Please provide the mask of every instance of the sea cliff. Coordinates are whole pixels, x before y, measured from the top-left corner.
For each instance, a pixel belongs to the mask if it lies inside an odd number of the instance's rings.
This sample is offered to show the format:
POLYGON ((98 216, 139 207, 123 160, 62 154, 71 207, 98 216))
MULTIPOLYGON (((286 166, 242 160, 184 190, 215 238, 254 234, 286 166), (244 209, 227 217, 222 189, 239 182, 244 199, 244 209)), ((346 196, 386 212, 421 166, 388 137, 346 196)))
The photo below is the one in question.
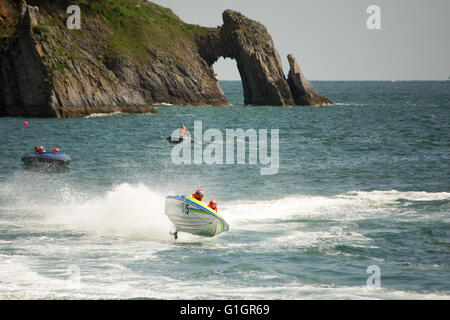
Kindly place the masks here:
POLYGON ((78 117, 96 113, 122 112, 133 113, 151 113, 156 112, 153 106, 164 103, 183 105, 229 105, 215 76, 212 65, 220 57, 228 57, 236 60, 242 80, 246 104, 283 106, 300 104, 305 105, 318 105, 332 102, 319 95, 301 73, 296 62, 291 64, 291 71, 287 79, 283 73, 281 59, 266 28, 261 24, 246 17, 238 12, 228 10, 223 13, 223 25, 216 28, 209 28, 185 23, 169 9, 144 0, 126 0, 76 1, 81 10, 81 28, 70 30, 65 23, 69 15, 66 11, 72 1, 24 0, 20 1, 2 0, 0 4, 0 115, 48 117, 78 117))

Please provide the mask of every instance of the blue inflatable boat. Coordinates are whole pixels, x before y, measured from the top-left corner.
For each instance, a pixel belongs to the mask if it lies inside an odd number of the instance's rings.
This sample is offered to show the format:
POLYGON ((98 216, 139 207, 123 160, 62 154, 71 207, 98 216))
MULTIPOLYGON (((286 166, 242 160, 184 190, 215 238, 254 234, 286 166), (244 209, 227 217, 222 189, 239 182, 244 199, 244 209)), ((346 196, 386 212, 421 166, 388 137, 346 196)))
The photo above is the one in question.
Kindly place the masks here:
POLYGON ((53 151, 49 152, 41 152, 23 156, 21 160, 25 165, 30 166, 45 166, 64 167, 68 165, 71 160, 71 157, 60 151, 53 151))

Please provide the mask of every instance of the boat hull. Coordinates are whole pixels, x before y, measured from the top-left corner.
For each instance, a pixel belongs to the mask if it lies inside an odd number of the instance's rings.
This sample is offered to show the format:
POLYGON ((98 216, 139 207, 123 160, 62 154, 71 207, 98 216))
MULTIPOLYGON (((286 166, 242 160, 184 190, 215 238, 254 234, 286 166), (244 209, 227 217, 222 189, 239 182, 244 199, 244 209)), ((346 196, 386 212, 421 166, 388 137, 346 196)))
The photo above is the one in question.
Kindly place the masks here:
POLYGON ((42 152, 44 153, 23 156, 21 160, 25 165, 30 166, 47 166, 64 167, 68 165, 71 160, 69 156, 62 152, 42 152))
POLYGON ((190 233, 196 235, 212 237, 226 231, 229 231, 229 225, 216 211, 211 209, 205 204, 191 197, 181 196, 170 196, 166 198, 165 207, 165 213, 174 225, 177 233, 178 231, 190 233))
POLYGON ((176 136, 178 137, 167 137, 167 140, 169 143, 178 144, 184 141, 192 141, 192 138, 190 136, 186 136, 182 137, 180 136, 176 136))

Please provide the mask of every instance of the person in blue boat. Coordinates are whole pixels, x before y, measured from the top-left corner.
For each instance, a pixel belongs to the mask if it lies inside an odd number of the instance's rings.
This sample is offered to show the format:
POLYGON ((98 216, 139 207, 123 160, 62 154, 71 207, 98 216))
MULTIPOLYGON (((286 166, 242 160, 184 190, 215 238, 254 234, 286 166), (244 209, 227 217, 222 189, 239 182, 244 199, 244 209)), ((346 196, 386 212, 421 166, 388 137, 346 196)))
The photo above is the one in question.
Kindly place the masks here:
POLYGON ((39 154, 43 152, 46 152, 44 147, 40 146, 39 147, 35 147, 34 153, 37 154, 39 154))
POLYGON ((191 196, 195 199, 199 201, 203 202, 204 193, 201 189, 197 189, 195 193, 191 196))

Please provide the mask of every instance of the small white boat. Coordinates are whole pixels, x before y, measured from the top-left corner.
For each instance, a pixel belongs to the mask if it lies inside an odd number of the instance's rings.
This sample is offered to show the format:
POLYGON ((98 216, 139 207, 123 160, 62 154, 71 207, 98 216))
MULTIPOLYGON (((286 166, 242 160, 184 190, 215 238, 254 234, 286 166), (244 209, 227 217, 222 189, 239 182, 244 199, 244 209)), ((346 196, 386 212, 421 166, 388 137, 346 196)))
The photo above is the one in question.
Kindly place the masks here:
POLYGON ((175 227, 175 231, 170 233, 177 239, 179 231, 190 233, 196 235, 212 237, 226 231, 229 231, 229 224, 214 210, 210 208, 204 203, 197 200, 189 196, 167 196, 165 204, 165 213, 168 217, 175 227))

